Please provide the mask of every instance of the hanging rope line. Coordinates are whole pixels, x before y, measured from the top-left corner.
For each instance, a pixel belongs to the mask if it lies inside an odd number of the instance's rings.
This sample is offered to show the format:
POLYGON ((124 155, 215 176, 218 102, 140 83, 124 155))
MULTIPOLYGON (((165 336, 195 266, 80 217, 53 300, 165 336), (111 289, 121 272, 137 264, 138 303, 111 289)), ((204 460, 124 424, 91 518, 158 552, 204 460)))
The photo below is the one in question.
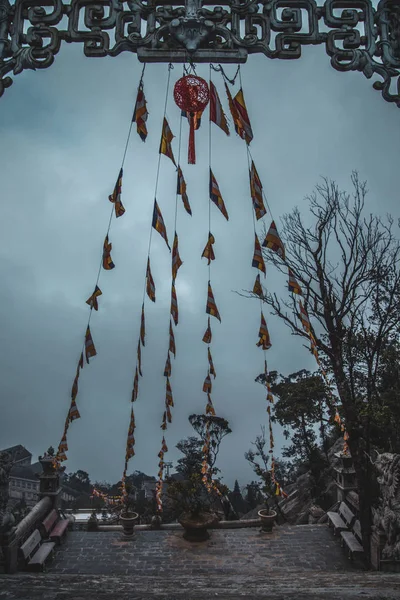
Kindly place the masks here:
MULTIPOLYGON (((59 467, 60 463, 67 460, 68 443, 67 442, 67 435, 70 424, 75 420, 81 417, 76 403, 76 399, 78 394, 78 384, 80 373, 84 365, 84 354, 87 364, 89 364, 89 359, 97 355, 97 353, 91 333, 90 326, 93 310, 98 311, 98 299, 102 294, 99 284, 102 266, 104 270, 112 270, 115 266, 112 260, 111 255, 112 245, 109 241, 109 237, 114 211, 116 219, 124 215, 125 209, 121 201, 122 190, 123 170, 132 130, 133 118, 131 120, 123 153, 120 169, 114 189, 112 193, 109 197, 109 201, 113 204, 111 210, 103 246, 103 252, 96 278, 93 292, 86 302, 90 307, 84 339, 71 391, 71 401, 65 422, 62 436, 53 463, 55 468, 59 467)), ((141 82, 143 78, 144 70, 143 68, 141 82)))

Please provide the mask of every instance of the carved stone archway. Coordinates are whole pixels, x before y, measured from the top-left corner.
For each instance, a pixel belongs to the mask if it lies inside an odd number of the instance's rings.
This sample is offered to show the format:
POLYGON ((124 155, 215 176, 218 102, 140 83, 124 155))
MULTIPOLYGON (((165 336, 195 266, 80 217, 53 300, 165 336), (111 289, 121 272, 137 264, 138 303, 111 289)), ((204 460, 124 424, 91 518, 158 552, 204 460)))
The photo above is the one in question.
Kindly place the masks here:
POLYGON ((381 79, 373 84, 374 88, 381 91, 384 99, 400 106, 400 0, 381 0, 375 10, 370 0, 327 0, 319 5, 313 0, 220 0, 217 7, 214 0, 178 0, 171 5, 164 0, 70 0, 16 0, 12 6, 8 0, 0 0, 0 95, 13 83, 9 73, 17 74, 26 69, 39 69, 51 66, 62 43, 82 42, 85 56, 92 57, 115 56, 124 51, 136 52, 141 62, 183 62, 244 63, 250 53, 261 53, 270 58, 293 59, 300 58, 303 45, 324 45, 333 67, 340 71, 361 71, 368 79, 377 74, 381 79))

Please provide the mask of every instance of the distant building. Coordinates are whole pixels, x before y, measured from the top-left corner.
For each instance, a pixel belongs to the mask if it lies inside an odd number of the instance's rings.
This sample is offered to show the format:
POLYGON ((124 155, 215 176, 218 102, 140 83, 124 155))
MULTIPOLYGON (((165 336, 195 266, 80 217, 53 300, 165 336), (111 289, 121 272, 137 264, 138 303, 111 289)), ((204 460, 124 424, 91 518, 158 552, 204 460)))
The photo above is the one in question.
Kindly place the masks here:
MULTIPOLYGON (((39 461, 31 464, 32 459, 32 455, 23 445, 17 445, 0 451, 9 453, 12 457, 14 464, 10 472, 9 495, 9 505, 14 506, 24 499, 28 507, 32 507, 39 501, 39 476, 42 472, 42 467, 39 461)), ((61 498, 67 502, 73 501, 77 495, 72 490, 63 488, 61 498)))

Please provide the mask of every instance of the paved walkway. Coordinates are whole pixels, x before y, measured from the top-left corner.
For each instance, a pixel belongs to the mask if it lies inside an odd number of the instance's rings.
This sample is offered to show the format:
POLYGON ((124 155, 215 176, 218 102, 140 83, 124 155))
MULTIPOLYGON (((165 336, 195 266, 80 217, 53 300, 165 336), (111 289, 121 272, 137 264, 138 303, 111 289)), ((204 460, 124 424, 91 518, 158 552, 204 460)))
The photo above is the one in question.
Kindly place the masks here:
POLYGON ((314 526, 292 526, 276 527, 272 534, 261 533, 258 528, 223 530, 213 530, 209 541, 201 543, 191 543, 184 540, 181 531, 137 531, 135 540, 128 542, 122 541, 122 534, 115 532, 69 532, 66 544, 57 550, 55 559, 48 569, 49 573, 105 575, 149 575, 154 576, 182 574, 189 575, 220 574, 228 577, 230 573, 261 574, 267 575, 278 570, 288 572, 292 570, 335 571, 345 571, 357 569, 348 559, 339 542, 325 524, 314 526))

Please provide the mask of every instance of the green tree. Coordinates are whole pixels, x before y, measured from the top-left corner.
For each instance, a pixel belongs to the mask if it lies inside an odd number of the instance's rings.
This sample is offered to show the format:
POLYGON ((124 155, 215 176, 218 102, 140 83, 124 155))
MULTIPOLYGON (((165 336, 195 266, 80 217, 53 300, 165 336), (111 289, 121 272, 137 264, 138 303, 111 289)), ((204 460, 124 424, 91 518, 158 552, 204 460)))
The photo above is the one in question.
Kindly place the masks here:
POLYGON ((201 414, 193 414, 189 416, 189 420, 192 426, 200 437, 203 446, 206 440, 208 430, 210 438, 208 457, 208 462, 212 474, 218 473, 219 469, 215 467, 215 465, 219 451, 222 439, 232 432, 232 431, 227 420, 221 417, 201 414))
POLYGON ((176 447, 184 456, 177 460, 176 471, 188 478, 193 474, 200 473, 203 457, 202 449, 203 441, 197 437, 191 436, 182 440, 177 443, 176 447))
MULTIPOLYGON (((304 306, 311 318, 312 330, 321 359, 328 374, 333 379, 339 399, 341 413, 344 418, 349 436, 349 445, 357 477, 360 506, 360 518, 365 553, 369 558, 373 499, 371 489, 372 467, 369 457, 374 440, 372 434, 376 413, 381 414, 386 403, 380 388, 380 375, 385 351, 394 341, 398 341, 400 330, 400 245, 392 231, 393 222, 390 216, 384 220, 377 216, 365 214, 366 183, 359 180, 357 172, 352 173, 353 195, 338 189, 337 184, 324 178, 308 198, 309 212, 297 208, 283 217, 283 225, 280 234, 285 243, 285 259, 269 250, 264 253, 287 277, 289 264, 302 289, 304 306)), ((308 334, 303 330, 298 315, 297 297, 293 293, 288 301, 279 297, 274 293, 266 292, 262 298, 280 319, 290 327, 292 333, 306 339, 309 347, 308 334)))

